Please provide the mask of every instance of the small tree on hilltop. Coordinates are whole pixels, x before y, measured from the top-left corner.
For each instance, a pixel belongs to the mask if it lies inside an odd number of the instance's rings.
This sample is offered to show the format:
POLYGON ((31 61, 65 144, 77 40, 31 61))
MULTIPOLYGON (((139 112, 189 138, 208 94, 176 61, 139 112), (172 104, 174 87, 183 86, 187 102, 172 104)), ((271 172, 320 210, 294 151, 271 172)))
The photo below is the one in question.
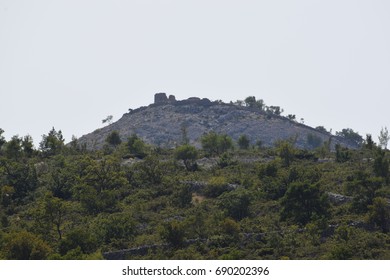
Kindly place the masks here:
POLYGON ((114 116, 110 115, 108 116, 104 119, 102 121, 103 124, 108 123, 109 125, 112 124, 113 117, 114 116))

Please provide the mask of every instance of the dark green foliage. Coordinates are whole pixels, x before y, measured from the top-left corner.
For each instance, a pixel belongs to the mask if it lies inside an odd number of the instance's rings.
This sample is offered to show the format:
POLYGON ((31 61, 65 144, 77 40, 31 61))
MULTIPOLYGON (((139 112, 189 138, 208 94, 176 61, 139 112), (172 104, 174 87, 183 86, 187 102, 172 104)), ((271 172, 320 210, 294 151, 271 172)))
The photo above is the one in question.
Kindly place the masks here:
POLYGON ((371 134, 367 134, 366 137, 365 143, 365 147, 370 150, 372 150, 375 146, 375 144, 373 140, 372 141, 372 137, 371 134))
POLYGON ((49 131, 48 135, 44 135, 42 136, 42 140, 39 145, 40 149, 42 152, 44 156, 51 156, 60 153, 64 147, 64 143, 65 139, 63 137, 61 130, 57 132, 54 127, 53 127, 51 131, 49 131))
POLYGON ((2 146, 6 143, 6 141, 3 135, 2 135, 4 132, 4 130, 0 128, 0 153, 1 151, 2 146))
POLYGON ((188 171, 192 171, 196 170, 196 162, 195 162, 198 157, 198 152, 195 147, 194 147, 190 145, 184 145, 179 147, 178 147, 175 152, 175 158, 178 160, 183 160, 185 166, 188 171))
POLYGON ((328 132, 324 126, 317 126, 315 129, 319 131, 324 133, 328 133, 328 132))
POLYGON ((15 192, 13 196, 14 198, 19 200, 25 197, 28 193, 33 191, 37 188, 38 184, 38 180, 37 175, 33 166, 19 162, 15 161, 8 160, 0 157, 0 184, 5 185, 11 186, 14 188, 15 192))
POLYGON ((113 131, 107 136, 106 141, 107 143, 112 146, 115 147, 121 144, 122 142, 118 131, 113 131))
POLYGON ((215 198, 219 196, 223 193, 228 190, 228 184, 227 179, 221 176, 217 176, 219 177, 212 177, 209 181, 206 187, 204 188, 203 193, 205 196, 215 198))
POLYGON ((21 144, 22 140, 17 136, 13 136, 10 141, 7 142, 4 146, 4 152, 5 156, 11 159, 15 159, 16 160, 20 158, 21 157, 22 149, 21 144))
POLYGON ((373 166, 375 176, 382 177, 387 181, 389 180, 389 171, 390 173, 389 166, 389 158, 388 160, 385 156, 385 152, 379 149, 375 158, 373 166))
POLYGON ((219 198, 219 205, 222 210, 225 211, 228 216, 236 220, 240 220, 246 217, 250 214, 249 208, 251 199, 251 195, 247 190, 243 189, 238 189, 233 191, 222 194, 219 198))
POLYGON ((244 100, 246 105, 246 106, 250 107, 254 107, 256 103, 256 99, 255 96, 249 96, 244 100))
POLYGON ((363 141, 363 137, 356 132, 349 128, 345 129, 341 129, 343 130, 340 132, 336 132, 336 136, 342 137, 352 145, 359 147, 362 145, 363 141))
POLYGON ((358 171, 353 176, 349 177, 345 188, 348 195, 353 195, 352 208, 354 212, 361 213, 367 213, 369 205, 372 205, 374 198, 378 195, 377 191, 383 187, 384 181, 382 178, 375 177, 371 177, 369 173, 358 171))
POLYGON ((282 110, 279 106, 267 106, 266 109, 266 113, 273 115, 278 115, 278 116, 283 112, 283 108, 282 110))
POLYGON ((322 142, 323 142, 321 138, 320 137, 310 133, 307 136, 307 143, 309 147, 309 148, 314 149, 320 146, 321 146, 322 142))
POLYGON ((51 249, 48 244, 41 239, 35 235, 29 232, 23 231, 19 232, 13 232, 9 233, 6 237, 6 243, 4 251, 6 252, 6 259, 23 260, 39 260, 46 259, 50 253, 51 249))
POLYGON ((100 242, 106 244, 114 243, 118 243, 121 241, 129 241, 133 239, 136 232, 136 224, 132 216, 128 213, 114 213, 116 214, 104 215, 99 215, 93 227, 99 243, 100 242))
POLYGON ((181 208, 185 208, 190 206, 192 201, 192 193, 190 189, 187 185, 180 185, 175 188, 173 196, 173 201, 174 205, 179 207, 181 208))
POLYGON ((66 202, 56 197, 53 197, 51 193, 46 193, 44 197, 38 201, 35 209, 34 210, 34 216, 36 220, 35 230, 45 235, 49 239, 48 237, 53 234, 57 240, 62 239, 63 231, 63 227, 70 209, 70 208, 66 202))
POLYGON ((156 184, 160 184, 162 181, 164 173, 163 174, 163 169, 162 165, 154 155, 150 155, 145 158, 144 161, 136 165, 137 176, 139 180, 145 182, 145 183, 156 184))
POLYGON ((237 161, 233 159, 233 158, 232 154, 225 152, 219 157, 218 164, 219 167, 223 168, 237 164, 237 161))
POLYGON ((247 136, 245 135, 241 135, 238 140, 238 144, 240 149, 248 149, 250 144, 250 142, 247 136))
POLYGON ((265 177, 275 177, 277 176, 278 168, 277 163, 274 161, 271 162, 266 164, 261 164, 259 167, 259 178, 261 179, 265 177))
POLYGON ((284 166, 289 167, 294 158, 295 151, 293 147, 289 142, 285 141, 282 142, 278 144, 278 149, 279 155, 282 159, 284 164, 284 166))
POLYGON ((288 114, 287 117, 289 120, 294 121, 296 120, 296 115, 294 114, 288 114))
POLYGON ((148 154, 148 150, 147 146, 141 138, 140 138, 135 134, 134 134, 128 138, 127 142, 127 146, 128 150, 132 156, 137 157, 142 159, 143 158, 148 154))
POLYGON ((83 228, 75 228, 69 232, 65 238, 60 241, 59 246, 59 254, 64 255, 70 251, 79 248, 83 254, 88 254, 93 253, 96 249, 98 244, 96 239, 87 229, 83 228))
POLYGON ((219 155, 233 148, 233 142, 231 138, 229 136, 225 135, 219 135, 214 132, 210 132, 210 133, 203 135, 201 139, 202 148, 208 155, 212 156, 219 155))
POLYGON ((210 133, 203 150, 186 145, 173 149, 149 147, 135 135, 125 143, 109 148, 109 152, 84 150, 76 143, 63 146, 56 131, 57 148, 35 151, 30 138, 15 138, 3 143, 0 152, 0 259, 102 259, 108 252, 124 250, 126 259, 390 259, 389 158, 390 152, 374 145, 356 150, 339 147, 332 151, 331 140, 314 151, 301 150, 294 147, 295 139, 277 142, 275 148, 233 150, 228 136, 210 133), (218 157, 197 160, 198 154, 218 157), (186 169, 177 160, 188 160, 186 169), (318 153, 326 158, 317 160, 318 153))
POLYGON ((282 200, 281 205, 282 205, 281 218, 283 220, 290 220, 301 225, 304 225, 311 221, 319 218, 328 216, 329 203, 327 196, 324 192, 320 190, 318 184, 313 184, 297 182, 291 184, 287 190, 285 195, 282 200))
POLYGON ((368 222, 379 228, 385 233, 388 233, 390 230, 390 206, 387 200, 381 197, 377 197, 373 199, 373 204, 368 206, 369 210, 368 222))
POLYGON ((174 248, 178 248, 182 246, 184 241, 185 233, 184 223, 174 220, 173 221, 167 222, 162 225, 159 232, 162 240, 173 246, 174 248))
POLYGON ((351 159, 351 154, 348 148, 342 147, 338 144, 335 145, 336 155, 336 161, 340 163, 346 162, 351 159))
POLYGON ((257 101, 255 96, 248 96, 244 101, 246 106, 253 108, 258 108, 256 109, 263 110, 265 106, 265 105, 264 101, 262 99, 258 100, 257 101))

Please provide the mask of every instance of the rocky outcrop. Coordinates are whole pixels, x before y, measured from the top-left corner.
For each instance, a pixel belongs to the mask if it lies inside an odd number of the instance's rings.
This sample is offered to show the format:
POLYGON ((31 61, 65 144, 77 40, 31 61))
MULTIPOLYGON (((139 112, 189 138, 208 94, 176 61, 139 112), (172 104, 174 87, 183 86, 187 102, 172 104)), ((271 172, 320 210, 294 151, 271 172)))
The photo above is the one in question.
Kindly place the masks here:
POLYGON ((156 93, 154 99, 154 104, 136 109, 125 114, 118 121, 79 138, 79 144, 85 144, 88 149, 98 149, 102 148, 108 135, 114 130, 118 131, 123 141, 134 133, 150 144, 162 147, 175 147, 181 144, 183 137, 183 128, 185 128, 187 137, 192 145, 200 147, 200 138, 206 133, 213 131, 220 134, 227 134, 235 141, 242 135, 246 135, 253 145, 257 142, 261 142, 263 146, 272 146, 278 140, 294 139, 296 147, 303 148, 311 148, 307 141, 310 134, 323 142, 331 139, 332 145, 339 144, 352 148, 352 146, 341 138, 296 122, 282 116, 269 113, 253 108, 223 103, 219 101, 211 101, 206 98, 201 99, 195 97, 184 100, 178 100, 172 95, 168 96, 164 93, 156 93))

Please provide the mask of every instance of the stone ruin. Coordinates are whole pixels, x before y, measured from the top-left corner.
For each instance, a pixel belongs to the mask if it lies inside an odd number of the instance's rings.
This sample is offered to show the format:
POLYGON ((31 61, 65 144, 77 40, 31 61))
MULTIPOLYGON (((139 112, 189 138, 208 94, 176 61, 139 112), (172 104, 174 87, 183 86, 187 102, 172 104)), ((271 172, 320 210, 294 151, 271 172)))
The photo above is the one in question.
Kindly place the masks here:
POLYGON ((205 98, 201 99, 197 97, 191 97, 187 99, 183 100, 177 101, 174 95, 169 95, 169 97, 167 97, 166 93, 156 93, 154 96, 154 104, 163 104, 174 103, 178 105, 187 105, 196 104, 204 106, 209 106, 213 104, 209 99, 205 98))
POLYGON ((159 104, 171 102, 175 102, 176 100, 175 96, 173 95, 169 95, 169 97, 167 97, 166 93, 156 93, 154 97, 154 104, 159 104))

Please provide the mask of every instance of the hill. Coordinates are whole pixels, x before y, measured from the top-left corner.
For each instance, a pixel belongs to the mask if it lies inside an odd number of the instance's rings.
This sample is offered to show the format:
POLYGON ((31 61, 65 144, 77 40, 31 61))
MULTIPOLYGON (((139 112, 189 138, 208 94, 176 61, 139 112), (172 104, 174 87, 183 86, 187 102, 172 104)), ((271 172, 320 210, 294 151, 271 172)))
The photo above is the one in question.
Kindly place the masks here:
POLYGON ((332 138, 332 146, 339 144, 351 148, 356 148, 355 144, 347 141, 341 137, 336 137, 325 131, 315 129, 289 118, 281 116, 279 112, 261 109, 254 106, 242 106, 232 103, 228 104, 221 101, 211 101, 207 98, 201 99, 195 97, 179 101, 172 95, 168 98, 165 93, 157 93, 155 97, 155 102, 151 105, 132 110, 125 114, 116 122, 83 136, 79 140, 79 144, 85 144, 88 149, 98 149, 102 148, 108 135, 116 130, 124 141, 133 134, 136 134, 146 142, 161 147, 172 148, 182 143, 184 137, 188 139, 190 144, 200 147, 200 139, 203 134, 213 131, 219 134, 226 134, 236 141, 241 135, 246 135, 253 145, 260 142, 264 146, 273 146, 275 142, 279 140, 294 139, 297 148, 313 148, 332 138))

